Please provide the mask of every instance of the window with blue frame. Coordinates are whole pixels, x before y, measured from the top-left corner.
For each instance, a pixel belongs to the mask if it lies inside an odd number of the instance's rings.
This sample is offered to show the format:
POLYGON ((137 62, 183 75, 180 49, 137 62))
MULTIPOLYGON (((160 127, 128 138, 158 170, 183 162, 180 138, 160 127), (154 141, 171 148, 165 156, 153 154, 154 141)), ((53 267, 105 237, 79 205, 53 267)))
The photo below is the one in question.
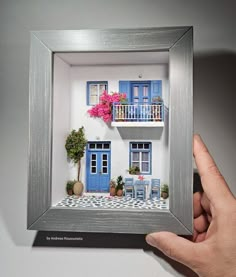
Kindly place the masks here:
POLYGON ((104 90, 108 91, 108 82, 106 81, 88 81, 87 84, 87 105, 95 105, 99 103, 99 101, 100 97, 104 90))
POLYGON ((139 167, 141 175, 142 174, 151 174, 151 167, 152 169, 151 161, 151 157, 152 147, 151 142, 130 142, 130 167, 139 167))

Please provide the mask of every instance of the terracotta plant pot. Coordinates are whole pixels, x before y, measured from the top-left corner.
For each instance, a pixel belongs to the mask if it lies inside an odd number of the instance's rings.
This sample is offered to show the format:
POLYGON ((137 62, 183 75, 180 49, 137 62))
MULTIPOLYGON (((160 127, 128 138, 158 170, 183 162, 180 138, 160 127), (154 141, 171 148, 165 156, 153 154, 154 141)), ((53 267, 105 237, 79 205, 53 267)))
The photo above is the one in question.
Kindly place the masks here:
POLYGON ((161 196, 163 199, 167 199, 169 195, 168 194, 167 192, 163 192, 162 191, 161 196))
POLYGON ((115 196, 116 195, 116 191, 115 187, 111 187, 110 190, 110 196, 115 196))
POLYGON ((120 197, 123 195, 123 190, 117 190, 116 195, 120 197))
POLYGON ((75 195, 80 196, 81 196, 83 192, 84 186, 82 182, 79 181, 75 183, 73 187, 73 191, 75 195))
POLYGON ((68 189, 67 191, 68 195, 73 195, 73 190, 72 189, 68 189))

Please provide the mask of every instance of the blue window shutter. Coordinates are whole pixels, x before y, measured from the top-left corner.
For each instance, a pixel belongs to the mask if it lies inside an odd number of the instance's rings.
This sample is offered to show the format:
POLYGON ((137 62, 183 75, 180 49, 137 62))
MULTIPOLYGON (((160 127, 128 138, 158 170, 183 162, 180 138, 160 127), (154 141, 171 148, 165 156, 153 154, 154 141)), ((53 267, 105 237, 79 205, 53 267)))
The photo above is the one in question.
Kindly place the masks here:
POLYGON ((130 100, 130 81, 119 81, 119 92, 124 93, 126 93, 127 99, 130 100))
POLYGON ((162 98, 162 81, 160 80, 153 80, 155 81, 151 81, 151 101, 153 97, 158 97, 158 96, 162 98))
POLYGON ((87 82, 86 89, 86 96, 87 94, 86 99, 86 104, 87 106, 90 105, 89 100, 89 88, 90 82, 87 82))

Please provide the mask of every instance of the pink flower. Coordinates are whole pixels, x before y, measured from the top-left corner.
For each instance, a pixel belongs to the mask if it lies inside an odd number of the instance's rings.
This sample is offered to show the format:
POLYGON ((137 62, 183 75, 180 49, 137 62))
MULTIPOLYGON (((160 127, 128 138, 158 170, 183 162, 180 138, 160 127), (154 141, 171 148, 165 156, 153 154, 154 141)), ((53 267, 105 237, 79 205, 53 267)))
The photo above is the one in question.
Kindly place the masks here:
POLYGON ((144 176, 140 175, 139 175, 138 179, 141 181, 145 180, 144 179, 144 176))
POLYGON ((99 117, 103 119, 103 121, 107 123, 112 121, 112 109, 113 103, 125 102, 127 99, 126 94, 124 93, 115 92, 111 94, 108 94, 107 91, 103 91, 102 95, 100 97, 100 103, 88 110, 89 115, 92 117, 99 117))

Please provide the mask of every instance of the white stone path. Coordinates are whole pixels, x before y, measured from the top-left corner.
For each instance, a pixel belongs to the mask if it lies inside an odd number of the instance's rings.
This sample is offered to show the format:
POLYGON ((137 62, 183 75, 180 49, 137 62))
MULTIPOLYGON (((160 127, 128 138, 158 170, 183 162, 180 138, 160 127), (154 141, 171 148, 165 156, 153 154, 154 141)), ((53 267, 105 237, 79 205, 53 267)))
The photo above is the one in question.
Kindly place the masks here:
POLYGON ((60 207, 81 208, 93 208, 116 209, 143 209, 147 210, 147 209, 151 210, 156 209, 161 210, 165 210, 169 209, 169 203, 168 199, 166 200, 161 199, 161 200, 157 199, 145 200, 138 200, 133 198, 123 197, 117 197, 98 195, 84 195, 80 197, 74 195, 72 196, 68 196, 57 204, 56 207, 60 207))

